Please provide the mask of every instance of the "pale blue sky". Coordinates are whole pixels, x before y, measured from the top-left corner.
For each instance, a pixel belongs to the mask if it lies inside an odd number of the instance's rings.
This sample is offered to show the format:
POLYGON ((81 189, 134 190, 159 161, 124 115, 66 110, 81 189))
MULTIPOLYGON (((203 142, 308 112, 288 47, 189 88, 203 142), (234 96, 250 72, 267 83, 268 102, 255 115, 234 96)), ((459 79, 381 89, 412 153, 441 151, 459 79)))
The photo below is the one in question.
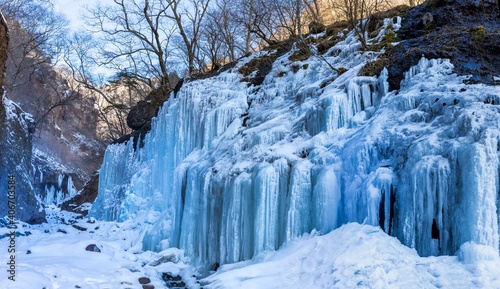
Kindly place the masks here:
POLYGON ((71 24, 70 23, 72 29, 75 30, 82 27, 84 23, 82 15, 85 11, 85 7, 91 7, 96 5, 99 3, 101 4, 112 3, 112 0, 53 0, 56 12, 64 14, 70 20, 71 24))

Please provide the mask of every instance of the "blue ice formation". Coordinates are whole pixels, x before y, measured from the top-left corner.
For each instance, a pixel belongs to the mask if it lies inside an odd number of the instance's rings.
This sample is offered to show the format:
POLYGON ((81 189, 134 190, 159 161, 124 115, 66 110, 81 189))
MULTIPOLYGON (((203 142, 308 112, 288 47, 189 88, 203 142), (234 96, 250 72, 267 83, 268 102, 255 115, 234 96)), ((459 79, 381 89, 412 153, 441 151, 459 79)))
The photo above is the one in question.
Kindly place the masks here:
POLYGON ((325 59, 333 66, 350 68, 340 76, 320 59, 312 58, 304 62, 308 67, 293 71, 287 54, 278 59, 262 85, 248 87, 236 70, 256 55, 245 59, 233 69, 216 77, 185 83, 176 96, 172 95, 153 120, 151 132, 145 136, 144 146, 135 150, 131 142, 108 146, 100 173, 98 197, 90 214, 104 220, 133 220, 146 225, 140 237, 143 249, 159 250, 177 246, 198 265, 205 267, 248 259, 265 250, 275 250, 288 241, 313 230, 326 233, 350 221, 378 226, 424 256, 454 254, 462 244, 469 242, 490 247, 498 254, 499 236, 497 208, 499 204, 499 166, 500 108, 484 100, 500 96, 498 88, 482 85, 468 85, 451 71, 453 67, 447 60, 422 60, 405 75, 400 91, 388 93, 387 72, 383 71, 379 77, 356 77, 364 63, 374 58, 373 54, 356 52, 357 40, 350 34, 327 53, 325 59), (346 49, 352 53, 335 53, 346 49))

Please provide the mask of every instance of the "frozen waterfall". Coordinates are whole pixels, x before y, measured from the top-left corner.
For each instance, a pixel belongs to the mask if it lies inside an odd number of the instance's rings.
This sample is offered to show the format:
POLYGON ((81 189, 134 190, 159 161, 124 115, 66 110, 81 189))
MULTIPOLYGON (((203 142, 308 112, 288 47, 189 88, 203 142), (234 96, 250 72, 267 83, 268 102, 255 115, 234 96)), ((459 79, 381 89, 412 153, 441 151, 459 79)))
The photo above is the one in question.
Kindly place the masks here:
MULTIPOLYGON (((491 247, 498 254, 499 238, 498 227, 499 173, 498 150, 500 119, 497 107, 481 101, 485 92, 498 95, 498 89, 463 84, 461 79, 451 73, 452 65, 447 61, 422 59, 418 66, 408 72, 399 93, 387 92, 387 71, 379 77, 356 77, 368 55, 358 54, 359 58, 349 59, 349 71, 339 76, 317 59, 307 60, 308 68, 293 72, 286 54, 276 62, 270 74, 259 88, 249 87, 236 72, 241 63, 233 70, 212 78, 185 83, 175 98, 171 97, 161 109, 144 141, 144 147, 134 150, 132 142, 112 145, 107 149, 99 180, 99 194, 90 215, 107 220, 136 220, 147 225, 141 240, 144 249, 161 250, 170 247, 179 247, 200 266, 206 268, 251 258, 262 251, 276 249, 287 241, 315 230, 326 233, 349 221, 377 225, 423 255, 455 254, 462 244, 470 242, 491 247), (334 78, 332 82, 322 86, 322 79, 334 78), (458 92, 467 85, 467 93, 458 92)), ((345 54, 327 57, 332 63, 340 63, 345 54)), ((338 46, 348 46, 353 36, 349 36, 338 46)))

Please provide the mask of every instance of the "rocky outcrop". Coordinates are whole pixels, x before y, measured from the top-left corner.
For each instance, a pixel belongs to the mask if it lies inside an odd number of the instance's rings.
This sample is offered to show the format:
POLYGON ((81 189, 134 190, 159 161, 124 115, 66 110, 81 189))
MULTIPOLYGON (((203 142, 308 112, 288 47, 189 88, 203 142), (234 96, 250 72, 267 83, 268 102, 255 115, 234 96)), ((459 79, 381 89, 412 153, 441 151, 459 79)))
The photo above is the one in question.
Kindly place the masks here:
POLYGON ((454 72, 460 75, 472 75, 470 81, 475 83, 500 84, 494 77, 500 75, 500 21, 500 11, 498 0, 477 1, 473 0, 432 0, 412 9, 403 17, 402 28, 397 32, 400 43, 389 50, 387 66, 388 68, 390 89, 398 89, 404 73, 412 66, 418 63, 422 56, 429 58, 448 58, 454 66, 454 72))
POLYGON ((131 109, 127 117, 127 125, 134 130, 139 130, 145 125, 150 122, 152 118, 156 116, 159 108, 168 97, 169 93, 163 93, 161 89, 158 89, 153 91, 147 96, 145 100, 139 101, 136 106, 131 109))
MULTIPOLYGON (((0 95, 3 95, 4 91, 3 89, 3 85, 5 82, 5 66, 7 59, 8 39, 7 27, 6 22, 2 14, 0 14, 0 69, 0 95)), ((0 104, 2 103, 2 99, 0 97, 0 104)))
MULTIPOLYGON (((0 89, 2 100, 0 104, 0 187, 3 195, 7 193, 8 187, 14 185, 12 196, 14 196, 16 206, 14 211, 8 202, 6 196, 0 197, 0 218, 7 215, 16 219, 30 223, 40 223, 45 221, 45 213, 37 199, 30 181, 31 155, 32 150, 31 143, 32 135, 34 127, 32 118, 11 101, 3 97, 3 89, 0 89)), ((7 55, 8 36, 6 23, 2 15, 0 18, 0 79, 4 85, 5 62, 7 55)))
POLYGON ((64 210, 84 215, 87 215, 89 208, 88 204, 92 204, 97 197, 98 191, 98 184, 99 176, 97 171, 91 178, 84 186, 84 187, 77 195, 61 204, 61 209, 64 210))
MULTIPOLYGON (((133 131, 133 132, 118 139, 113 143, 123 143, 132 140, 134 143, 134 147, 142 146, 142 141, 151 128, 151 121, 153 117, 157 116, 159 109, 168 98, 170 94, 170 90, 166 93, 160 89, 156 89, 149 93, 145 99, 140 101, 133 107, 132 107, 127 116, 127 124, 133 131), (137 143, 141 140, 140 144, 137 143)), ((182 86, 182 80, 178 82, 182 86)), ((174 91, 175 94, 176 87, 174 91)))

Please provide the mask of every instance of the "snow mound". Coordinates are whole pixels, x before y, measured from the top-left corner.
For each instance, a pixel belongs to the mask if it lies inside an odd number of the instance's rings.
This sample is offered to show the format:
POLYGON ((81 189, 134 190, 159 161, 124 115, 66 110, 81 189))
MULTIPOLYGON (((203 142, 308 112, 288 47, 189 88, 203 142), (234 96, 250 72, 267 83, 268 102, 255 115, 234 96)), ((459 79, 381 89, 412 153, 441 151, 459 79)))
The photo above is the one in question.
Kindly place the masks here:
MULTIPOLYGON (((244 262, 222 266, 217 273, 202 280, 203 288, 217 289, 228 288, 262 289, 281 288, 358 288, 384 289, 393 288, 464 288, 500 288, 500 279, 496 274, 500 268, 500 262, 483 262, 479 265, 464 264, 456 257, 451 256, 431 257, 419 257, 415 250, 402 245, 396 238, 389 236, 378 227, 349 223, 323 236, 315 236, 303 237, 288 244, 280 250, 261 254, 249 262, 244 262)), ((463 251, 482 250, 484 246, 480 248, 467 244, 463 246, 463 251)), ((470 256, 476 256, 475 252, 470 256)))

